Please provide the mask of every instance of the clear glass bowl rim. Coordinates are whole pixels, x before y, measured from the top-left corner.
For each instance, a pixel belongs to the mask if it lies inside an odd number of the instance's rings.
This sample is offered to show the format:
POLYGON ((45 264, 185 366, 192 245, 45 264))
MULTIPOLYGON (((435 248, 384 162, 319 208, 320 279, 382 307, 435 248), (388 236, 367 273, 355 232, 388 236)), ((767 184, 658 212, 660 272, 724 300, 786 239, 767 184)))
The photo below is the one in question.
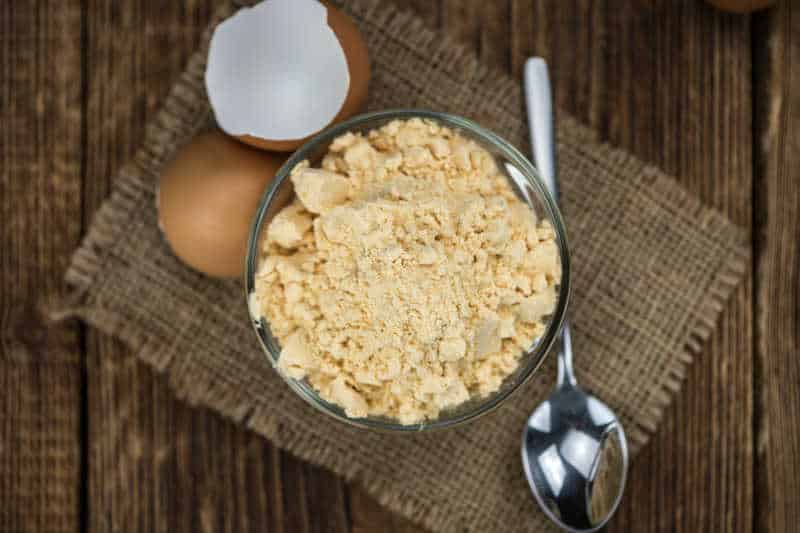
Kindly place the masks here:
POLYGON ((280 168, 261 199, 250 229, 244 273, 245 304, 248 308, 248 316, 263 351, 270 364, 276 366, 279 355, 270 348, 269 343, 279 344, 266 327, 258 327, 249 310, 249 296, 254 289, 259 251, 259 238, 264 217, 282 183, 288 178, 292 169, 322 145, 327 145, 336 137, 353 129, 388 120, 417 118, 430 119, 446 126, 467 131, 475 138, 491 146, 514 164, 536 191, 556 234, 562 270, 562 276, 556 308, 544 333, 530 355, 521 358, 525 363, 514 386, 502 388, 471 409, 453 416, 441 416, 435 420, 406 425, 386 419, 370 418, 349 418, 336 406, 322 399, 310 385, 288 378, 274 368, 284 381, 303 399, 317 409, 349 425, 366 429, 398 433, 409 433, 460 426, 494 410, 535 374, 556 341, 565 317, 570 293, 570 257, 563 218, 554 199, 539 176, 537 170, 521 152, 501 137, 473 121, 453 114, 413 108, 399 108, 360 114, 326 129, 315 135, 294 152, 280 168))

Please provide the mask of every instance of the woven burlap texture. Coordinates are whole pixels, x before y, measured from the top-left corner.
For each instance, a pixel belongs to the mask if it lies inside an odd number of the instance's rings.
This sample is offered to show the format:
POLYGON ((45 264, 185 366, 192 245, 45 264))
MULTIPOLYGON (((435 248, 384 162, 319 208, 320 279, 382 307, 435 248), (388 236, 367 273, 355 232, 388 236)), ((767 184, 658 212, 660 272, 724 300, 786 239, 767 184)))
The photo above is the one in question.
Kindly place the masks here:
MULTIPOLYGON (((99 213, 65 276, 74 289, 72 306, 63 314, 78 316, 130 345, 139 357, 167 376, 176 394, 190 403, 206 405, 243 424, 296 455, 360 483, 383 504, 436 532, 546 531, 551 529, 529 493, 519 460, 520 433, 531 408, 547 395, 553 381, 553 358, 498 410, 466 427, 412 436, 377 434, 344 426, 309 407, 282 382, 261 352, 250 325, 241 283, 212 280, 185 267, 172 255, 157 228, 154 191, 160 169, 183 143, 212 122, 202 79, 209 32, 149 128, 142 148, 114 180, 114 191, 99 213)), ((708 337, 724 304, 741 277, 749 258, 742 231, 689 195, 672 179, 626 153, 598 143, 593 132, 560 112, 558 145, 563 203, 573 256, 573 295, 570 309, 579 381, 609 403, 621 415, 634 454, 654 430, 703 340, 708 337)), ((358 23, 369 44, 373 68, 369 108, 418 107, 461 114, 474 119, 522 148, 527 136, 519 81, 479 64, 469 51, 425 26, 422 21, 378 0, 351 0, 343 7, 358 23)), ((232 13, 237 7, 229 3, 218 12, 215 23, 232 13)))

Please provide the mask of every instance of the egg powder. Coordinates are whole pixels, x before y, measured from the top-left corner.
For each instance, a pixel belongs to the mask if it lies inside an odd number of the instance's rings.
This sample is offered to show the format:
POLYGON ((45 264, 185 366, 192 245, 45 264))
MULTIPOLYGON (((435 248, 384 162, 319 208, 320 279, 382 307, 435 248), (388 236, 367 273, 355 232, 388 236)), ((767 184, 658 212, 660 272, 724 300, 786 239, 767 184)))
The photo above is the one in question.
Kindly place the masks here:
POLYGON ((277 369, 291 378, 307 379, 323 399, 342 406, 348 417, 387 416, 407 425, 436 418, 442 410, 494 392, 518 366, 521 355, 545 329, 544 318, 553 312, 561 272, 554 232, 547 221, 537 222, 534 212, 518 198, 488 152, 452 130, 427 120, 394 121, 365 135, 348 133, 335 139, 318 169, 305 162, 296 167, 291 176, 297 198, 274 217, 267 229, 250 308, 254 316, 265 316, 282 347, 277 369))

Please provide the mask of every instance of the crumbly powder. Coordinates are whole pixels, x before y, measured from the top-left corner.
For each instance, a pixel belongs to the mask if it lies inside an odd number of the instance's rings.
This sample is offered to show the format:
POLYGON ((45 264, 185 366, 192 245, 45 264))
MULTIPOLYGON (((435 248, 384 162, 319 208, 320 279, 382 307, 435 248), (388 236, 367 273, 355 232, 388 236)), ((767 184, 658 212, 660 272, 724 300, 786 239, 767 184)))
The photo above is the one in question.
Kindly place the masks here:
POLYGON ((294 379, 306 378, 325 400, 341 405, 348 416, 383 415, 407 424, 435 418, 441 410, 498 390, 504 378, 517 368, 520 355, 544 329, 543 318, 554 310, 560 267, 553 231, 546 222, 538 223, 532 210, 518 199, 488 152, 453 131, 423 119, 392 122, 366 135, 348 133, 335 139, 318 170, 301 163, 291 175, 297 198, 274 218, 267 229, 256 285, 254 314, 265 316, 282 346, 278 369, 294 379))

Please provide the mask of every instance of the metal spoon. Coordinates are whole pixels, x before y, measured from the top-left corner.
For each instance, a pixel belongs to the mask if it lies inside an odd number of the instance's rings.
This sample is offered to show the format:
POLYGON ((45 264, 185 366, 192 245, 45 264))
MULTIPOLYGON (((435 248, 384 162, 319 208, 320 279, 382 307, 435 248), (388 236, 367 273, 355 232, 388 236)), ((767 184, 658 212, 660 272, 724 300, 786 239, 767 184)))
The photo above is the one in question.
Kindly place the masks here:
MULTIPOLYGON (((580 532, 595 531, 605 525, 618 507, 624 488, 628 464, 627 442, 621 425, 615 414, 603 403, 577 386, 572 366, 572 351, 569 325, 564 321, 558 358, 558 371, 556 388, 549 398, 535 409, 524 428, 521 449, 523 466, 532 491, 544 511, 554 522, 567 531, 580 532)), ((558 188, 555 165, 554 127, 551 90, 546 61, 541 58, 529 58, 525 66, 524 80, 532 149, 536 168, 552 194, 558 201, 558 188)))

